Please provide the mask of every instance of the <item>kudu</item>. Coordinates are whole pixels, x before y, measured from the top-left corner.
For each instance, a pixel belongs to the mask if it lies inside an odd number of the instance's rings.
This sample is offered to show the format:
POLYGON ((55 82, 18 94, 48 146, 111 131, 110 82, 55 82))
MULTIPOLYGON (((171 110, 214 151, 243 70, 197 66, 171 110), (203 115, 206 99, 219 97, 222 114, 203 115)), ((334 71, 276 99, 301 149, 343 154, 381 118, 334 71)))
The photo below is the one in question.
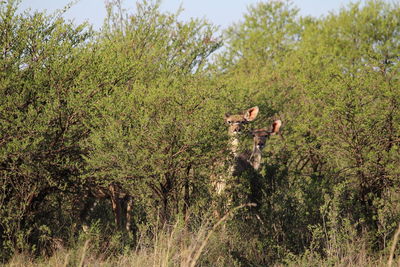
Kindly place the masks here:
MULTIPOLYGON (((271 130, 263 128, 251 131, 250 134, 253 139, 252 150, 247 150, 239 154, 236 158, 233 174, 234 177, 238 177, 239 181, 244 178, 249 188, 248 194, 242 195, 237 197, 246 199, 250 202, 255 204, 258 206, 263 195, 261 187, 262 182, 265 178, 259 174, 262 161, 262 151, 264 148, 269 137, 278 133, 282 123, 280 120, 275 120, 272 124, 271 130), (239 178, 244 172, 245 176, 239 178)), ((258 216, 257 214, 254 215, 258 216)))
POLYGON ((262 159, 262 151, 265 146, 266 142, 269 138, 269 137, 278 133, 280 128, 282 124, 281 120, 275 120, 272 125, 270 130, 263 128, 254 130, 250 132, 250 133, 253 138, 253 142, 252 151, 247 150, 239 154, 236 160, 233 175, 237 176, 247 170, 251 170, 258 171, 261 165, 262 159))
POLYGON ((256 118, 260 109, 256 106, 246 110, 242 113, 233 115, 229 114, 225 114, 224 121, 228 124, 229 148, 230 153, 231 151, 231 155, 228 159, 229 162, 231 162, 228 169, 228 173, 225 175, 220 175, 215 183, 214 183, 216 191, 218 195, 225 191, 226 186, 227 182, 227 178, 233 174, 235 167, 234 163, 239 154, 238 155, 239 143, 239 136, 243 131, 244 125, 256 119, 256 118))
POLYGON ((225 114, 225 121, 228 125, 228 134, 230 138, 230 149, 234 157, 235 155, 235 158, 238 154, 239 139, 238 134, 240 134, 243 130, 244 125, 252 121, 257 117, 259 110, 260 109, 256 106, 249 109, 248 109, 242 114, 235 115, 225 114))

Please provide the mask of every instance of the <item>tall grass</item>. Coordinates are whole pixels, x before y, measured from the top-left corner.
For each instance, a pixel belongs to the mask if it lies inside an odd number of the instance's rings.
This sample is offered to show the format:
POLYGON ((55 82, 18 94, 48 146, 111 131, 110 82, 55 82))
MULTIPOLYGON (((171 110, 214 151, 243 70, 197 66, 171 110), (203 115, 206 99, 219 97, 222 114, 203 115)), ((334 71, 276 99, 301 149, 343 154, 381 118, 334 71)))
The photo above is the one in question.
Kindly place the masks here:
MULTIPOLYGON (((198 266, 242 266, 241 264, 224 260, 229 257, 224 249, 218 250, 228 242, 236 242, 228 239, 225 224, 237 210, 250 205, 246 204, 232 210, 217 221, 211 216, 202 222, 196 231, 191 231, 183 222, 178 222, 174 225, 166 226, 156 232, 151 240, 146 240, 146 237, 139 237, 136 246, 125 250, 121 247, 122 254, 98 253, 98 239, 89 236, 73 248, 68 249, 58 248, 51 257, 36 259, 24 253, 16 254, 6 266, 20 267, 41 266, 80 266, 137 266, 141 267, 154 266, 166 267, 171 266, 193 267, 198 266)), ((400 260, 395 258, 395 251, 400 233, 400 224, 394 236, 390 250, 380 255, 373 255, 367 248, 368 240, 355 239, 342 247, 338 257, 333 253, 328 253, 326 257, 314 251, 307 251, 302 255, 289 255, 280 263, 276 263, 271 266, 357 266, 400 266, 400 260)))
MULTIPOLYGON (((202 222, 197 231, 189 231, 185 225, 179 222, 171 226, 166 226, 154 233, 151 245, 145 238, 139 238, 138 244, 134 248, 116 256, 112 255, 98 254, 95 249, 98 247, 97 240, 89 237, 74 248, 68 250, 62 249, 58 249, 51 257, 33 260, 33 258, 24 253, 16 254, 6 266, 63 266, 139 266, 143 267, 148 266, 181 266, 190 267, 197 266, 202 255, 207 253, 205 249, 213 235, 219 236, 211 241, 216 242, 223 240, 220 236, 224 236, 225 227, 220 227, 239 209, 254 205, 252 204, 244 204, 233 209, 217 221, 211 216, 202 222)), ((213 247, 218 247, 218 244, 213 244, 213 247)))
MULTIPOLYGON (((400 223, 398 227, 398 228, 394 236, 392 244, 388 261, 387 265, 389 267, 393 266, 393 259, 395 250, 398 240, 400 233, 400 223)), ((399 259, 397 266, 400 266, 400 261, 399 259)))

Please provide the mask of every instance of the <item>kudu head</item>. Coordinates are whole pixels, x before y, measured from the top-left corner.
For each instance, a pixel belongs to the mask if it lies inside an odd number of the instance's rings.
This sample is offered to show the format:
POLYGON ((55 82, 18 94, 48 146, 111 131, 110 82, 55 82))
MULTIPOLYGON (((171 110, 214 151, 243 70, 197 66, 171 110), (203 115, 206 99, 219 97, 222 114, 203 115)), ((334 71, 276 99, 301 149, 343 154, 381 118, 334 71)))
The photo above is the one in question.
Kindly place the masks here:
POLYGON ((225 114, 225 120, 228 125, 228 133, 230 136, 234 136, 242 132, 244 124, 245 124, 252 121, 257 117, 259 110, 260 109, 256 106, 248 109, 242 114, 235 115, 225 114))
POLYGON ((266 142, 272 134, 273 135, 274 135, 278 133, 280 128, 282 124, 281 120, 275 120, 272 124, 271 130, 268 130, 264 128, 254 130, 250 133, 253 138, 254 143, 253 146, 253 150, 255 150, 262 151, 265 146, 266 142))

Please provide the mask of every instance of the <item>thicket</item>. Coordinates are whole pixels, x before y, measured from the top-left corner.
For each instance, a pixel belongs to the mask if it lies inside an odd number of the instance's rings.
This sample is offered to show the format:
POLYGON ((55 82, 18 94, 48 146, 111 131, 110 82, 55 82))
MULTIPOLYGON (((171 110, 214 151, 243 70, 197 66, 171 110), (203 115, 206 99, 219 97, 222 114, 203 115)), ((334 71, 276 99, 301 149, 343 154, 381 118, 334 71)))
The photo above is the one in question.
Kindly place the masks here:
MULTIPOLYGON (((90 239, 94 255, 110 260, 125 253, 137 258, 140 251, 156 251, 158 242, 168 242, 168 250, 158 265, 195 264, 206 266, 249 266, 283 264, 321 265, 372 263, 388 256, 394 233, 400 221, 400 109, 400 8, 398 4, 376 0, 351 4, 334 13, 318 18, 299 16, 299 10, 289 2, 280 1, 262 2, 249 7, 242 20, 219 33, 218 28, 204 20, 179 21, 179 14, 160 12, 159 2, 140 2, 133 15, 123 10, 120 1, 108 2, 108 16, 101 30, 95 32, 89 24, 76 25, 63 19, 63 10, 50 15, 39 12, 17 12, 19 1, 0 1, 0 259, 5 262, 18 253, 47 257, 62 249, 73 248, 90 239), (229 201, 215 194, 211 178, 229 173, 222 163, 229 158, 229 142, 223 117, 226 112, 236 113, 256 105, 260 108, 260 115, 247 129, 268 127, 274 119, 282 119, 281 135, 270 139, 264 151, 263 165, 259 173, 249 172, 231 180, 229 201), (223 205, 228 215, 213 228, 218 203, 223 205), (233 208, 254 201, 257 207, 244 207, 229 213, 233 208)), ((242 134, 242 149, 250 148, 251 139, 242 134)))

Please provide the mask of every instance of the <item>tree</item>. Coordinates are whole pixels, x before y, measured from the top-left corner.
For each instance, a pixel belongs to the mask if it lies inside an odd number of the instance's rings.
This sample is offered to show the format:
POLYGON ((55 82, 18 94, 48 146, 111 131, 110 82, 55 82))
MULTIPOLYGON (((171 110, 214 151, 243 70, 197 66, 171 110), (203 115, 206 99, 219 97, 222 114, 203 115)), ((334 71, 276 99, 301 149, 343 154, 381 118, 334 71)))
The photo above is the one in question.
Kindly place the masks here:
POLYGON ((0 243, 3 248, 1 258, 9 255, 10 251, 25 249, 34 249, 36 243, 40 251, 42 243, 50 242, 57 223, 66 219, 63 212, 70 207, 62 201, 66 193, 76 191, 79 187, 76 183, 81 163, 80 159, 82 152, 78 144, 85 134, 82 128, 83 101, 78 100, 79 90, 76 86, 79 75, 86 66, 82 55, 85 51, 81 46, 90 40, 91 32, 85 24, 77 26, 65 22, 61 17, 62 13, 57 14, 52 18, 41 13, 16 15, 17 1, 2 1, 0 5, 1 58, 0 67, 0 106, 1 112, 0 121, 0 186, 1 190, 0 199, 0 243))
POLYGON ((220 137, 216 133, 219 129, 218 122, 222 121, 215 98, 219 95, 219 91, 214 90, 205 69, 209 55, 221 45, 218 41, 213 41, 214 27, 203 21, 195 20, 185 23, 177 21, 177 14, 162 14, 158 9, 158 3, 150 4, 137 4, 137 13, 132 15, 116 15, 111 8, 109 25, 102 33, 97 44, 96 57, 100 59, 97 77, 102 77, 96 86, 102 90, 86 122, 91 134, 84 144, 89 152, 85 158, 87 165, 85 179, 103 187, 116 186, 134 198, 136 214, 144 214, 135 221, 147 221, 150 225, 160 221, 162 225, 169 222, 186 209, 189 201, 194 205, 197 191, 202 192, 207 191, 207 176, 188 177, 194 169, 199 170, 211 162, 214 154, 221 146, 220 137), (215 142, 215 147, 210 143, 215 142))

